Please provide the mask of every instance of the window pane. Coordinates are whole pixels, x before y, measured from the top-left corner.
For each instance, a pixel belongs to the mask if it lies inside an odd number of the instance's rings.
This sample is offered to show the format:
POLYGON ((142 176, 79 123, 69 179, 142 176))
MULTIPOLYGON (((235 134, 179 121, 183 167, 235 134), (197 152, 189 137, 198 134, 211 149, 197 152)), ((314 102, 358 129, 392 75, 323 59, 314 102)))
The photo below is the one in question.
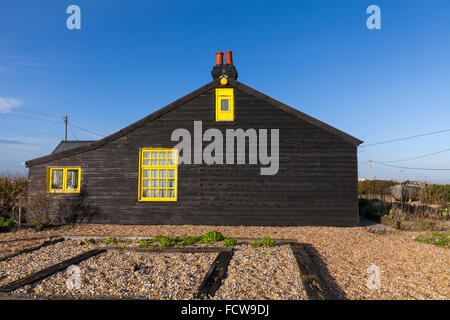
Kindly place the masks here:
POLYGON ((174 198, 174 190, 172 189, 168 189, 167 192, 167 197, 170 198, 174 198))
POLYGON ((51 188, 54 189, 63 189, 63 170, 52 170, 51 173, 52 177, 51 178, 51 188))
POLYGON ((156 159, 152 159, 151 161, 151 165, 156 166, 158 165, 158 160, 156 159))
POLYGON ((169 179, 168 182, 168 187, 170 188, 174 188, 175 186, 175 180, 171 179, 169 179))
POLYGON ((174 175, 175 170, 171 169, 169 170, 168 171, 168 177, 173 178, 175 177, 175 173, 174 175))
POLYGON ((165 198, 166 196, 166 190, 164 189, 160 189, 159 192, 159 197, 161 198, 165 198))
POLYGON ((146 169, 144 170, 143 171, 143 176, 146 178, 150 177, 150 170, 146 169))
POLYGON ((174 152, 168 152, 168 158, 173 158, 174 156, 174 152))
POLYGON ((159 177, 161 178, 165 178, 166 176, 166 170, 159 170, 159 177))
POLYGON ((158 196, 158 189, 151 189, 151 197, 153 198, 157 198, 158 196))
POLYGON ((168 165, 174 165, 175 163, 173 159, 168 159, 168 165))
POLYGON ((152 152, 152 158, 158 158, 158 152, 152 152))
POLYGON ((143 196, 144 198, 148 198, 150 195, 150 190, 148 189, 143 189, 143 196))
POLYGON ((158 170, 151 170, 151 177, 153 178, 157 178, 158 176, 158 170))
POLYGON ((166 160, 164 159, 160 159, 162 160, 159 160, 161 166, 165 166, 166 164, 166 160))
POLYGON ((229 111, 229 100, 227 99, 222 99, 221 102, 221 111, 229 111))
POLYGON ((152 179, 151 183, 151 187, 158 187, 158 179, 152 179))
POLYGON ((143 165, 146 166, 150 165, 150 160, 148 159, 144 159, 143 161, 143 165))
POLYGON ((159 157, 162 158, 166 158, 166 152, 160 152, 160 153, 159 157))
POLYGON ((145 188, 149 188, 150 186, 150 180, 148 179, 144 179, 143 182, 143 187, 145 188))
POLYGON ((159 187, 166 187, 166 180, 161 179, 160 181, 159 179, 159 187))
POLYGON ((143 155, 144 158, 150 158, 150 152, 144 152, 143 155))
POLYGON ((78 178, 79 170, 68 170, 67 173, 67 189, 72 190, 77 190, 78 188, 78 178))

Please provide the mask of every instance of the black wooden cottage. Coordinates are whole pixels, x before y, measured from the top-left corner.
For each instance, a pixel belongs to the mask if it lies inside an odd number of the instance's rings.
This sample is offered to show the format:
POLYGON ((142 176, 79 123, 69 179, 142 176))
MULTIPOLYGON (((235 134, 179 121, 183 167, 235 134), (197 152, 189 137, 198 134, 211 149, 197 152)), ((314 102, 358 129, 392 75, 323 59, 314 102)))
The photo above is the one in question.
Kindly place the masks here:
MULTIPOLYGON (((349 226, 358 224, 357 175, 357 147, 362 141, 267 96, 237 81, 237 73, 231 58, 231 52, 227 52, 225 65, 222 52, 216 55, 216 64, 212 71, 213 81, 125 128, 98 141, 62 142, 52 154, 27 161, 26 165, 29 169, 29 197, 46 187, 49 195, 56 198, 82 192, 85 202, 96 211, 91 222, 118 224, 196 224, 219 225, 316 225, 349 226), (174 147, 180 142, 171 138, 175 129, 184 128, 194 136, 194 126, 200 122, 203 132, 214 127, 225 137, 228 129, 252 130, 279 129, 279 167, 275 174, 263 175, 260 169, 269 166, 259 163, 240 163, 230 164, 226 161, 207 164, 203 161, 196 164, 179 163, 178 157, 187 152, 174 147)), ((251 143, 246 143, 244 151, 252 153, 251 143)), ((202 141, 200 147, 206 148, 211 141, 202 141)), ((269 138, 269 153, 274 142, 269 138)))

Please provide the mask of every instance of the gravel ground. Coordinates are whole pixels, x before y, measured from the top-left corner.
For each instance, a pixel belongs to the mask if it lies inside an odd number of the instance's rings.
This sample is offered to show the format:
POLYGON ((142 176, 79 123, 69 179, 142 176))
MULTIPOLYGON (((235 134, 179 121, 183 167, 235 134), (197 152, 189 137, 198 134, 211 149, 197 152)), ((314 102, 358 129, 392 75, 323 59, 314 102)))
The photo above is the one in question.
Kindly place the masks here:
POLYGON ((81 281, 79 289, 71 289, 67 286, 68 272, 60 272, 34 285, 25 287, 14 292, 16 293, 47 296, 54 295, 86 296, 110 296, 149 299, 192 299, 197 289, 217 254, 203 253, 197 254, 185 253, 181 254, 177 253, 164 254, 156 253, 140 253, 132 251, 125 251, 111 250, 80 263, 81 281), (137 271, 132 270, 135 265, 140 267, 137 271))
POLYGON ((284 299, 307 299, 307 295, 303 288, 300 277, 298 266, 289 246, 285 245, 267 248, 254 248, 248 246, 239 246, 235 252, 228 268, 228 275, 215 295, 214 299, 284 299))
POLYGON ((448 249, 413 241, 412 237, 420 234, 416 232, 397 231, 386 234, 378 234, 369 232, 363 227, 340 228, 334 227, 246 227, 210 226, 174 225, 156 226, 81 225, 70 227, 38 233, 31 231, 20 231, 12 233, 0 234, 0 244, 4 247, 12 240, 38 237, 46 237, 66 235, 84 235, 145 236, 164 235, 179 236, 203 234, 212 229, 222 232, 226 237, 245 238, 251 237, 258 238, 269 236, 273 238, 295 239, 300 242, 310 244, 314 247, 313 258, 319 272, 339 297, 351 299, 450 299, 450 253, 448 249), (370 289, 366 286, 369 277, 374 274, 367 270, 372 264, 380 269, 380 289, 370 289))
POLYGON ((31 273, 38 271, 77 255, 89 249, 87 246, 75 246, 73 241, 66 241, 45 247, 30 253, 25 253, 4 261, 0 262, 0 285, 4 285, 11 282, 19 279, 31 273))
POLYGON ((38 246, 39 245, 48 240, 50 240, 55 237, 54 232, 47 232, 37 233, 30 229, 24 229, 19 231, 7 233, 0 233, 0 257, 6 256, 14 253, 19 250, 38 246))

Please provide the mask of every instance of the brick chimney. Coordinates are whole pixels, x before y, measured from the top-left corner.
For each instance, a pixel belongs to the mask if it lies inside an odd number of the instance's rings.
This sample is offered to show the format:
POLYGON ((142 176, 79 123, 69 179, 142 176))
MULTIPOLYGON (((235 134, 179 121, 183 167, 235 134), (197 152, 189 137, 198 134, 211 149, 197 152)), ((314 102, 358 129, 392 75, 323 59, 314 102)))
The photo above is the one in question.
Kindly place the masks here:
POLYGON ((232 61, 232 52, 230 51, 226 51, 225 54, 226 62, 227 63, 223 64, 223 52, 216 52, 216 64, 213 68, 211 72, 211 74, 214 80, 224 77, 231 78, 237 80, 238 74, 236 69, 232 61))

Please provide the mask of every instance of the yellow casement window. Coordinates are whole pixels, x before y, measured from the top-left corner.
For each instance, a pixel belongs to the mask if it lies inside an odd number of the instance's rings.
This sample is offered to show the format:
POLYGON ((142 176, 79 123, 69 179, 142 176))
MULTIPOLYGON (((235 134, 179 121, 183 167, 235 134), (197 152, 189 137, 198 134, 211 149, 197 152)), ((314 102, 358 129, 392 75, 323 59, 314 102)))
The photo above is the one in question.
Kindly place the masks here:
POLYGON ((49 167, 47 170, 47 188, 48 192, 57 193, 80 193, 81 175, 81 168, 64 167, 62 168, 49 167))
POLYGON ((233 88, 216 88, 216 121, 234 121, 234 95, 233 88))
POLYGON ((139 201, 177 201, 177 174, 178 158, 177 149, 149 149, 145 148, 140 150, 139 188, 139 201))

